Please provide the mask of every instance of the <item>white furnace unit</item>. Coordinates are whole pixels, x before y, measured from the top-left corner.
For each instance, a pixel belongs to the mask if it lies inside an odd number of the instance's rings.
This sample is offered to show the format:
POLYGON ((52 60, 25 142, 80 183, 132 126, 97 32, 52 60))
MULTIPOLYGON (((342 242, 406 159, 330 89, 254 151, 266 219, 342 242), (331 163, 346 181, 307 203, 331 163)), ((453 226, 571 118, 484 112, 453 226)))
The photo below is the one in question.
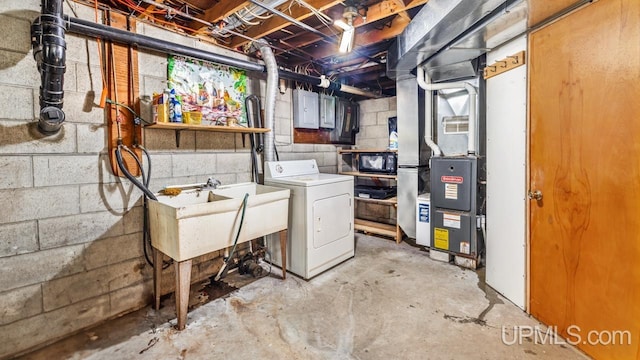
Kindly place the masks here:
MULTIPOLYGON (((330 268, 354 256, 354 210, 353 205, 354 183, 353 176, 320 173, 315 160, 297 160, 295 161, 286 161, 266 162, 264 184, 271 186, 290 189, 289 223, 287 249, 287 269, 305 279, 309 279, 330 268)), ((279 235, 270 235, 268 244, 274 263, 281 266, 279 235)))

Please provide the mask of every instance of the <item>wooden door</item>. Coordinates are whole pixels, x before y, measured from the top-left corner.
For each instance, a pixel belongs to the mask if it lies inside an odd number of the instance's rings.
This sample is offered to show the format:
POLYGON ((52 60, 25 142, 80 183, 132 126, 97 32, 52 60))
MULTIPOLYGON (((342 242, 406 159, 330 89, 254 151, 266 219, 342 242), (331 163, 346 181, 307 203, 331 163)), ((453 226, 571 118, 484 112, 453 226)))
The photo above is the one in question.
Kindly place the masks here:
MULTIPOLYGON (((640 359, 640 0, 599 0, 532 34, 530 40, 530 191, 541 190, 542 200, 530 200, 530 313, 544 323, 558 327, 558 331, 570 341, 581 340, 577 346, 596 359, 640 359), (625 345, 590 345, 599 339, 588 331, 619 331, 625 345)), ((602 333, 601 342, 606 342, 606 333, 602 333)))

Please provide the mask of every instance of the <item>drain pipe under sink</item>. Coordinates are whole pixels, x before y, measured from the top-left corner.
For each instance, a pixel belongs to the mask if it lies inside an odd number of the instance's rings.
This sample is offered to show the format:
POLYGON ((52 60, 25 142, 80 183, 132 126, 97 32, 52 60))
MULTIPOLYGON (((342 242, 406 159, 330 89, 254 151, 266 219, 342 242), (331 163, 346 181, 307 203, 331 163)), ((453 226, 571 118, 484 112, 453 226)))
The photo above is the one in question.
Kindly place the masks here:
MULTIPOLYGON (((429 77, 423 67, 417 66, 417 81, 419 86, 426 91, 433 91, 445 89, 465 89, 469 95, 469 118, 468 141, 468 149, 467 151, 469 155, 475 155, 476 151, 475 138, 476 140, 477 103, 477 89, 471 83, 465 82, 437 83, 431 83, 429 77)), ((433 151, 435 156, 442 156, 443 154, 441 150, 433 140, 432 135, 432 96, 427 96, 426 105, 427 103, 425 126, 425 141, 433 151)))

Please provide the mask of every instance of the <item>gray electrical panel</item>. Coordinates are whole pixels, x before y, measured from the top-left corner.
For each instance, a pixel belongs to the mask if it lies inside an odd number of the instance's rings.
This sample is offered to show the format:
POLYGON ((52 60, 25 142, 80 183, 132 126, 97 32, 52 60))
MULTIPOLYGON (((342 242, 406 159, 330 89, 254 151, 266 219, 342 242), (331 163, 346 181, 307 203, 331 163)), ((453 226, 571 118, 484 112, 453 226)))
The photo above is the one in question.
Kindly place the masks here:
POLYGON ((478 207, 478 158, 474 156, 462 156, 458 157, 431 157, 431 187, 432 229, 431 237, 433 248, 469 258, 477 259, 483 249, 483 244, 479 242, 480 238, 477 222, 479 212, 478 207))
POLYGON ((324 94, 320 94, 320 128, 334 129, 336 121, 336 98, 332 96, 324 94))
POLYGON ((293 92, 293 124, 294 128, 319 129, 319 98, 317 93, 312 92, 299 89, 295 89, 293 92))

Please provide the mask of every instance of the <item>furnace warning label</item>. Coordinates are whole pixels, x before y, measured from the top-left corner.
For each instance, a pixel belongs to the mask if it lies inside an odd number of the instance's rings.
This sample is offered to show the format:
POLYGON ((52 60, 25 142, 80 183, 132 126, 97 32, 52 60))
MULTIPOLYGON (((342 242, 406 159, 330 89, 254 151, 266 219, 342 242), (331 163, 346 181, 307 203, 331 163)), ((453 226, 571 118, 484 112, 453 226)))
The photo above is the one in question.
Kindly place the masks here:
POLYGON ((446 183, 451 183, 462 184, 464 180, 463 177, 459 176, 448 176, 445 175, 441 176, 441 182, 446 183))
POLYGON ((445 186, 445 199, 449 199, 456 200, 458 199, 458 185, 456 184, 446 183, 445 186))
POLYGON ((423 222, 428 223, 430 222, 430 208, 429 204, 418 204, 419 210, 418 216, 419 218, 419 222, 423 222))
POLYGON ((443 226, 451 228, 461 229, 461 219, 460 215, 448 213, 443 213, 443 226))
POLYGON ((449 248, 449 233, 448 229, 434 228, 434 246, 437 248, 448 250, 449 248))

